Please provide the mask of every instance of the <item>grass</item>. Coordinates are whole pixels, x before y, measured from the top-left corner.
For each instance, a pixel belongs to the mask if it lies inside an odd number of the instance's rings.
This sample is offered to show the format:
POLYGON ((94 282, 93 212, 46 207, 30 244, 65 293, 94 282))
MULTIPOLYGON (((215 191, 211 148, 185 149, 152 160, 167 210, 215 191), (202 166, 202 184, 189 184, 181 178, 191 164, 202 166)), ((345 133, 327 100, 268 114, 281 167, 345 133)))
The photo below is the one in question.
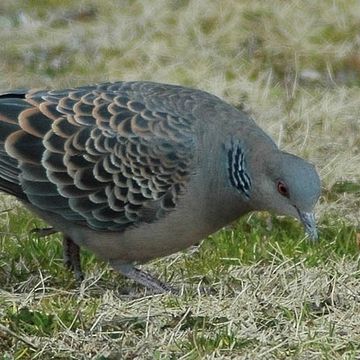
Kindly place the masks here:
POLYGON ((31 87, 64 87, 109 80, 150 80, 187 85, 207 90, 248 111, 282 148, 315 162, 323 182, 323 193, 317 208, 321 239, 313 245, 304 236, 301 226, 292 219, 276 218, 264 213, 244 218, 204 240, 199 246, 147 264, 145 268, 182 289, 182 296, 161 295, 149 296, 143 289, 124 279, 88 252, 83 251, 82 264, 87 277, 80 286, 62 264, 61 241, 58 235, 40 239, 30 229, 44 225, 8 196, 1 197, 0 212, 0 359, 219 359, 359 359, 360 355, 360 256, 360 171, 360 66, 359 43, 360 6, 357 0, 321 1, 239 1, 217 2, 184 0, 124 1, 120 2, 112 0, 75 2, 66 0, 4 1, 0 5, 1 56, 0 61, 0 89, 31 87))

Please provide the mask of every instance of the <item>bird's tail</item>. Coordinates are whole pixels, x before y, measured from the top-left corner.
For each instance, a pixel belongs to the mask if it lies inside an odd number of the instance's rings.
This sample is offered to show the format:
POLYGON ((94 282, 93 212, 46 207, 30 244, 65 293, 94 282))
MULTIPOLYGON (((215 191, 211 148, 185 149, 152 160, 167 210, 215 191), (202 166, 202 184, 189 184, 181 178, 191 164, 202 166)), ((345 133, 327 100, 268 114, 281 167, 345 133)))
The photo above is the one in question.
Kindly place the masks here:
POLYGON ((7 143, 21 128, 19 124, 19 120, 21 112, 32 106, 23 99, 25 98, 24 94, 16 93, 12 93, 0 95, 0 191, 2 191, 22 199, 26 199, 20 185, 19 178, 20 173, 17 160, 10 156, 7 150, 7 143))

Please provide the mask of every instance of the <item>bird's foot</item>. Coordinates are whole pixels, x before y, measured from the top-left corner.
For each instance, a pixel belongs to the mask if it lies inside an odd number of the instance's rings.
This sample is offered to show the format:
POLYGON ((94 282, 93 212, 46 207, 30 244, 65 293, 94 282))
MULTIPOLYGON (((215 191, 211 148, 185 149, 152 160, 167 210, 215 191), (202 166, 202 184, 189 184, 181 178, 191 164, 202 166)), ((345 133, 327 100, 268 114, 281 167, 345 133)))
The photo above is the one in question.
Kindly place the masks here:
POLYGON ((57 230, 56 230, 52 227, 48 227, 46 228, 35 228, 30 231, 30 233, 35 233, 37 236, 42 237, 48 236, 54 234, 58 232, 57 230))
POLYGON ((137 268, 130 264, 126 264, 120 263, 116 261, 110 261, 110 265, 117 271, 128 278, 131 279, 144 286, 155 293, 171 293, 176 295, 180 294, 178 290, 162 282, 150 274, 143 271, 137 268))
POLYGON ((84 278, 81 268, 80 255, 80 247, 76 244, 75 244, 71 238, 65 235, 64 234, 63 241, 63 258, 65 266, 70 270, 74 272, 75 278, 77 282, 82 282, 84 278))

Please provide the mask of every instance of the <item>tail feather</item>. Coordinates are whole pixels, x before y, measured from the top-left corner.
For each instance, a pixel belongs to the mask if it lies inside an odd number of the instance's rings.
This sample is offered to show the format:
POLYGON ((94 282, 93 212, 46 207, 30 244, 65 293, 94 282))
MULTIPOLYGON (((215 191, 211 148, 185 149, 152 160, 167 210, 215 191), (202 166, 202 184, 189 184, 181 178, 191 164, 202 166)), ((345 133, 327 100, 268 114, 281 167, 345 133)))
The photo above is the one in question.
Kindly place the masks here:
POLYGON ((23 100, 25 94, 15 93, 13 94, 8 94, 0 95, 0 191, 2 191, 22 199, 26 200, 26 196, 23 192, 19 180, 20 171, 16 160, 8 154, 5 148, 5 142, 8 137, 20 129, 18 122, 18 119, 21 112, 32 106, 23 100))
POLYGON ((21 112, 32 106, 24 100, 22 99, 14 98, 10 98, 4 97, 4 95, 0 96, 0 120, 10 124, 15 124, 16 126, 18 118, 21 112))
POLYGON ((11 164, 11 160, 13 159, 9 159, 9 161, 4 161, 2 155, 0 155, 0 177, 8 181, 13 182, 13 179, 17 177, 18 176, 17 163, 11 164))

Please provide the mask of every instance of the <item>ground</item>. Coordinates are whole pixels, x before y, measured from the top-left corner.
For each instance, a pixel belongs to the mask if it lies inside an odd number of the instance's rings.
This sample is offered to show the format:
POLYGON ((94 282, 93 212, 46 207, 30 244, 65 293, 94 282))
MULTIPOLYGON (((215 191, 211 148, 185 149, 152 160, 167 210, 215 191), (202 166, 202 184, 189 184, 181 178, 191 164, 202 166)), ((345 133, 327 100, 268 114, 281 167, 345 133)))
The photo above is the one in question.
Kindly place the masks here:
POLYGON ((265 213, 251 215, 205 239, 199 246, 143 266, 182 290, 182 295, 150 295, 130 281, 125 280, 85 250, 82 259, 86 278, 80 286, 62 264, 60 237, 55 235, 40 239, 30 229, 45 225, 8 196, 0 197, 0 352, 2 359, 262 359, 360 359, 360 353, 360 98, 360 2, 356 0, 288 1, 242 1, 168 0, 138 1, 2 0, 0 4, 0 90, 34 87, 60 88, 111 80, 149 80, 186 85, 206 90, 249 112, 283 149, 303 157, 315 164, 322 178, 322 195, 316 209, 321 238, 315 245, 306 238, 300 225, 291 219, 274 217, 265 213))

